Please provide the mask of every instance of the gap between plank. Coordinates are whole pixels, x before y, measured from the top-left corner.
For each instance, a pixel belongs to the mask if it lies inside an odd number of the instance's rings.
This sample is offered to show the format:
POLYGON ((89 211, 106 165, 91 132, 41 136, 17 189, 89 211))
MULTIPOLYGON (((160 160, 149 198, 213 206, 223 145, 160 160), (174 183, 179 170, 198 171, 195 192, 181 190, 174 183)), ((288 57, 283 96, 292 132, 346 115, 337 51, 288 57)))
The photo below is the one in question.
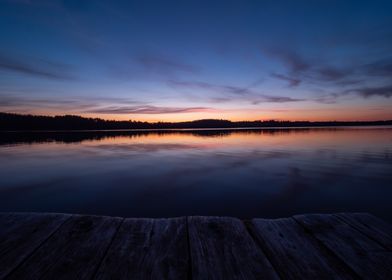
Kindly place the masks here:
POLYGON ((107 254, 115 239, 119 232, 120 227, 121 227, 125 220, 125 218, 122 218, 122 219, 117 227, 116 231, 113 235, 111 240, 108 245, 108 246, 105 251, 101 259, 98 263, 97 267, 91 277, 91 279, 94 279, 96 277, 99 270, 107 254))
POLYGON ((362 277, 358 274, 342 259, 332 250, 327 246, 320 240, 309 230, 298 221, 295 217, 291 217, 291 219, 292 219, 304 229, 305 233, 307 233, 312 239, 316 241, 325 252, 335 258, 347 271, 348 272, 352 274, 352 276, 358 279, 362 279, 362 277))
POLYGON ((187 241, 188 251, 187 249, 188 255, 188 279, 191 280, 192 280, 193 276, 192 256, 191 251, 190 237, 189 232, 189 226, 188 217, 187 215, 185 221, 186 225, 186 229, 187 241))
MULTIPOLYGON (((389 252, 391 250, 388 248, 376 239, 369 235, 364 232, 358 228, 347 221, 343 218, 338 215, 333 214, 333 216, 337 218, 344 223, 352 228, 358 232, 362 235, 371 240, 375 242, 383 248, 389 252)), ((357 220, 357 222, 365 226, 368 226, 361 222, 362 221, 357 220)))
POLYGON ((13 273, 23 264, 40 248, 56 233, 57 233, 64 224, 74 216, 72 214, 62 222, 49 236, 45 239, 29 254, 16 266, 6 275, 5 274, 4 279, 7 279, 13 273))
POLYGON ((284 278, 279 272, 279 271, 276 266, 271 259, 269 254, 263 247, 263 246, 255 236, 253 229, 252 221, 250 220, 241 220, 246 230, 254 242, 257 247, 264 255, 276 273, 276 274, 280 279, 284 279, 284 278))

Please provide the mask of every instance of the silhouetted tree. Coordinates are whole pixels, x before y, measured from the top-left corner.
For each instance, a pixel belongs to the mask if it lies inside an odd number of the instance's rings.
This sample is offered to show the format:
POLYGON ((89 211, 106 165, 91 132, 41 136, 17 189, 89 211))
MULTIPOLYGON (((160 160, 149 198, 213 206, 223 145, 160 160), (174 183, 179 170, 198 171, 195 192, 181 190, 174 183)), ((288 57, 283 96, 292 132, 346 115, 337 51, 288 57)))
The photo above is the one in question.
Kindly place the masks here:
POLYGON ((323 122, 297 121, 277 121, 273 120, 263 121, 245 121, 233 122, 226 120, 208 119, 174 123, 168 122, 164 122, 152 123, 136 121, 123 121, 105 120, 97 118, 85 118, 78 116, 71 115, 59 116, 43 116, 27 115, 4 113, 0 113, 0 130, 4 131, 37 130, 118 130, 141 129, 181 129, 204 128, 234 128, 277 127, 315 127, 338 126, 351 126, 374 125, 392 125, 392 120, 382 121, 366 121, 344 122, 337 121, 323 122))

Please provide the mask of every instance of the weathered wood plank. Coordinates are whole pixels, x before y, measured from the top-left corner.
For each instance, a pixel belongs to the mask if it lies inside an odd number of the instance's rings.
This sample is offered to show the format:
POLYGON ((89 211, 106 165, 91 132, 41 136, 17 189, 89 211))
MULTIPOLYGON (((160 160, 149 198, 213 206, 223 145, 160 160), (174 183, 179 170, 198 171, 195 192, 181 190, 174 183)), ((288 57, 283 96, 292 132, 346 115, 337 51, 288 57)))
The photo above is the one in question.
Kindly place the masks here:
POLYGON ((353 274, 345 264, 325 250, 314 237, 310 235, 292 218, 272 219, 253 219, 250 225, 255 237, 261 245, 269 259, 283 279, 354 279, 353 274))
POLYGON ((192 279, 277 279, 277 275, 268 260, 247 231, 244 225, 240 220, 233 218, 203 217, 188 217, 188 226, 191 256, 192 272, 192 279))
POLYGON ((370 214, 366 213, 340 213, 335 215, 342 219, 346 222, 370 238, 374 240, 380 244, 388 250, 392 250, 392 226, 370 214))
POLYGON ((102 259, 122 219, 118 218, 114 218, 93 216, 72 216, 29 258, 10 275, 9 279, 90 279, 96 270, 98 265, 102 259))
POLYGON ((163 219, 128 219, 88 216, 53 214, 15 213, 0 213, 0 279, 132 279, 187 279, 189 275, 194 279, 274 279, 278 277, 274 267, 284 279, 346 279, 356 275, 366 279, 392 279, 391 226, 368 214, 304 215, 292 218, 272 220, 254 219, 251 224, 252 237, 242 222, 235 218, 193 217, 188 218, 188 229, 185 218, 163 219))
POLYGON ((188 274, 188 248, 186 222, 186 218, 175 218, 171 219, 126 219, 121 226, 98 271, 96 279, 186 279, 188 274))
POLYGON ((2 279, 19 265, 43 243, 52 234, 72 215, 54 214, 19 213, 5 213, 0 215, 0 279, 2 279))
POLYGON ((369 279, 392 279, 392 254, 380 245, 367 237, 352 227, 333 215, 315 215, 302 215, 293 217, 320 241, 330 250, 334 253, 362 278, 369 279))

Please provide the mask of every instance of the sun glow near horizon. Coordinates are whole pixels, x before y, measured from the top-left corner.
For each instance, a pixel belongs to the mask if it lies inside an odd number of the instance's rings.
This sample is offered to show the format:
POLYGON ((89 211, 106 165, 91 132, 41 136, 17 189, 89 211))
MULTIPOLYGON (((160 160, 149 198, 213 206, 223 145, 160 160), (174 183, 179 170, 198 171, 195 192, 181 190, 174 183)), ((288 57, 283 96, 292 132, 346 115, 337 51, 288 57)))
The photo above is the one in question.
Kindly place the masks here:
MULTIPOLYGON (((392 112, 385 108, 376 107, 348 108, 339 108, 323 109, 319 108, 299 109, 245 109, 214 111, 196 112, 174 113, 146 114, 110 114, 88 113, 69 111, 48 111, 44 110, 27 112, 28 114, 53 116, 60 115, 76 115, 88 118, 98 118, 108 120, 125 121, 129 120, 147 122, 178 122, 191 121, 203 119, 222 119, 232 121, 253 121, 258 120, 265 121, 269 120, 286 121, 367 121, 388 120, 392 120, 392 112)), ((12 112, 16 114, 21 112, 12 112)))
POLYGON ((160 121, 180 122, 208 118, 233 120, 307 120, 311 121, 392 119, 391 64, 392 40, 390 34, 392 25, 391 0, 375 5, 370 2, 344 1, 312 1, 300 9, 290 1, 281 6, 273 1, 261 1, 257 3, 226 3, 218 5, 201 1, 182 3, 155 3, 150 5, 113 1, 105 3, 90 1, 85 4, 70 4, 65 1, 17 1, 7 0, 0 3, 0 24, 5 27, 0 29, 2 41, 0 53, 0 112, 7 112, 52 115, 70 114, 119 120, 160 121))

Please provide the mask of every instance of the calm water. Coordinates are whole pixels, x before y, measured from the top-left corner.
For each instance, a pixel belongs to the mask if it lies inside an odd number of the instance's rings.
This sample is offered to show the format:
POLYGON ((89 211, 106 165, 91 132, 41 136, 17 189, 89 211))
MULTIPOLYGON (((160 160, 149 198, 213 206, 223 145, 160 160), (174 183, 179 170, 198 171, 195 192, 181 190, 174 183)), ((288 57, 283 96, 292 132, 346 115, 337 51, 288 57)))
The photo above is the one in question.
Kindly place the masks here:
POLYGON ((368 127, 363 128, 281 129, 251 130, 239 130, 142 132, 77 132, 55 133, 2 133, 0 143, 0 211, 33 211, 83 213, 141 217, 159 217, 193 215, 220 215, 244 217, 283 217, 299 213, 353 211, 368 211, 392 222, 392 128, 386 127, 380 128, 368 127))

